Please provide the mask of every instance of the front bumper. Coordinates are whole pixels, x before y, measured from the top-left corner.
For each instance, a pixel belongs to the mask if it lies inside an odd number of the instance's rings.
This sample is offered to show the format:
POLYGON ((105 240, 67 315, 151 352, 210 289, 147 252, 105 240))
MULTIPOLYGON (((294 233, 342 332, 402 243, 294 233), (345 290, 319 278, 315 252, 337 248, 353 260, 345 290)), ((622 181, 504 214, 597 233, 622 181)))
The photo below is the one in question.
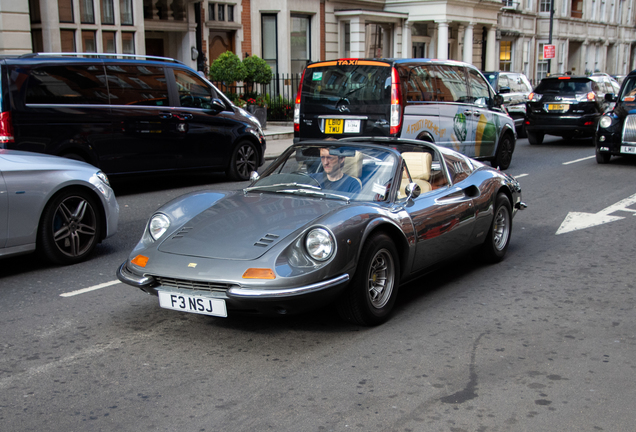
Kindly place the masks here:
POLYGON ((128 268, 126 260, 117 270, 117 277, 122 282, 140 289, 155 296, 161 290, 184 294, 205 296, 226 301, 228 311, 259 313, 269 315, 296 313, 318 308, 327 304, 334 300, 348 284, 350 278, 349 274, 345 273, 333 278, 306 285, 293 287, 249 287, 236 284, 224 290, 208 290, 167 287, 161 286, 155 277, 147 275, 137 275, 128 268))

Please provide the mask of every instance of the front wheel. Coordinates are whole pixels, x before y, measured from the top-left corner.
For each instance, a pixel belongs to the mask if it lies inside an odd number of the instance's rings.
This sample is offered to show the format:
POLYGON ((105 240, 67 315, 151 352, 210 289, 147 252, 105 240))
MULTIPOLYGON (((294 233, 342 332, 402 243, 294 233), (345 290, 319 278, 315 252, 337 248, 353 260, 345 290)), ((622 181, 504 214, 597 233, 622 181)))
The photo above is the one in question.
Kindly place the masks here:
POLYGON ((53 198, 45 207, 38 230, 38 247, 41 253, 49 260, 57 264, 73 264, 83 261, 93 250, 100 240, 101 224, 101 214, 95 200, 88 192, 79 190, 64 191, 53 198))
POLYGON ((396 247, 389 237, 385 234, 376 234, 365 243, 353 281, 338 303, 338 309, 340 316, 344 319, 360 325, 369 326, 381 324, 387 320, 397 297, 400 275, 399 259, 396 247))
POLYGON ((506 134, 500 142, 495 155, 495 159, 491 162, 493 167, 499 167, 500 170, 506 170, 509 166, 511 162, 512 156, 514 150, 514 146, 513 141, 510 135, 506 134))
POLYGON ((231 156, 230 164, 227 170, 227 175, 232 179, 238 181, 245 181, 250 179, 250 175, 252 171, 257 171, 259 156, 255 146, 251 143, 247 141, 241 141, 235 148, 231 156))
POLYGON ((542 144, 544 138, 544 134, 543 133, 531 132, 527 131, 527 136, 528 140, 531 145, 538 145, 542 144))
POLYGON ((492 263, 500 262, 505 257, 510 240, 512 225, 512 213, 510 201, 505 194, 499 193, 495 201, 495 208, 493 220, 490 229, 484 242, 481 248, 480 255, 484 261, 492 263))

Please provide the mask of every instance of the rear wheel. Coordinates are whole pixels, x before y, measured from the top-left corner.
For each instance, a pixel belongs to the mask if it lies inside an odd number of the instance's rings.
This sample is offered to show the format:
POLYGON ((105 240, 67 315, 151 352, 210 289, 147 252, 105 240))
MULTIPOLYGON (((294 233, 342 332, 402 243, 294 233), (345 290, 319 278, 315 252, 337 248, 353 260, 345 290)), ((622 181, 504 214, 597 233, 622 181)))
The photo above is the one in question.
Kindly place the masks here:
POLYGON ((258 160, 259 158, 258 153, 254 145, 248 141, 241 141, 235 148, 232 155, 229 166, 227 170, 227 174, 232 180, 241 181, 249 180, 251 172, 257 170, 258 166, 258 160))
POLYGON ((400 275, 399 259, 396 247, 389 237, 385 234, 376 234, 365 243, 355 275, 350 285, 339 301, 338 306, 339 313, 342 318, 360 325, 369 326, 381 324, 387 320, 397 297, 400 275))
POLYGON ((513 141, 510 135, 506 133, 500 142, 495 155, 495 160, 492 161, 492 167, 498 167, 502 170, 506 170, 509 166, 511 162, 512 156, 514 149, 513 141))
POLYGON ((530 132, 528 130, 527 134, 528 140, 531 145, 538 145, 542 144, 544 137, 544 133, 530 132))
POLYGON ((101 214, 95 199, 87 191, 75 190, 68 190, 61 193, 53 198, 45 207, 38 230, 38 245, 40 252, 49 260, 58 264, 73 264, 84 260, 93 250, 100 240, 101 220, 101 214))
POLYGON ((607 153, 603 153, 596 149, 596 160, 598 164, 605 164, 609 163, 611 158, 611 154, 607 153))
POLYGON ((512 211, 510 202, 507 196, 502 193, 498 193, 495 203, 495 210, 493 220, 487 236, 481 248, 480 255, 485 262, 495 263, 503 260, 509 245, 512 227, 512 211))

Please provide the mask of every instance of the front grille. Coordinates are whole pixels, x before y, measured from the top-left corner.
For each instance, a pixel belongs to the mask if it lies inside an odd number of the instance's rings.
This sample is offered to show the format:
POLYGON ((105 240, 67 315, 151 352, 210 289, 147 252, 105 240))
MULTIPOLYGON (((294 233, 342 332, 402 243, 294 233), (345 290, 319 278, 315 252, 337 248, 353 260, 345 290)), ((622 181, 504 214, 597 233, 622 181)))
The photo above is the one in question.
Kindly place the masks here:
POLYGON ((170 278, 158 276, 153 276, 161 286, 172 288, 211 292, 214 291, 218 291, 225 292, 230 288, 231 284, 225 284, 212 282, 170 278))
POLYGON ((636 143, 636 115, 628 115, 624 121, 622 139, 623 143, 635 145, 636 143))

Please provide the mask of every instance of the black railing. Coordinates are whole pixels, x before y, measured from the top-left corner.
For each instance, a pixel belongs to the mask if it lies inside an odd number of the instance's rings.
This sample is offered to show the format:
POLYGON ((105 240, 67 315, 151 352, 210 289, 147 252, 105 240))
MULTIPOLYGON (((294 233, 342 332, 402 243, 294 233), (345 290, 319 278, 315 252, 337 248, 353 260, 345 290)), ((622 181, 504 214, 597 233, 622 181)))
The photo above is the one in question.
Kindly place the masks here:
POLYGON ((272 79, 270 83, 265 85, 259 84, 254 84, 253 88, 249 88, 244 84, 233 83, 229 85, 219 82, 213 82, 221 91, 236 104, 239 105, 246 103, 251 99, 262 101, 267 104, 267 121, 292 121, 295 99, 301 77, 300 75, 292 74, 276 74, 272 79))

